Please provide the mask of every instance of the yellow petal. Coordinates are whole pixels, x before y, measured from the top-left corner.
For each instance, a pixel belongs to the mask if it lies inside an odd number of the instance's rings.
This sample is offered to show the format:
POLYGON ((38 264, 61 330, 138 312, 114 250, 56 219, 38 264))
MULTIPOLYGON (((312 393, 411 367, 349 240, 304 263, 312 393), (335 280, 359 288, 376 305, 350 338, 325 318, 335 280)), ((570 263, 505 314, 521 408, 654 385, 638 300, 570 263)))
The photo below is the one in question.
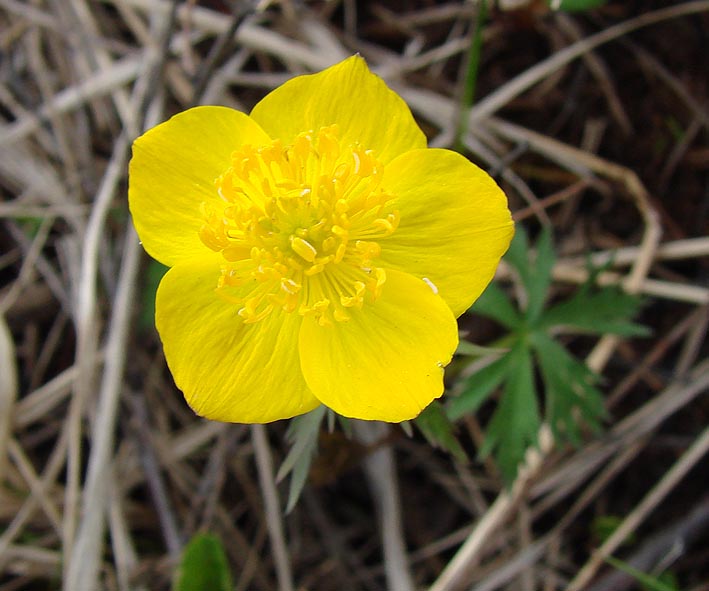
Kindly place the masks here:
POLYGON ((366 304, 359 310, 348 311, 351 317, 348 322, 338 322, 322 327, 314 318, 304 318, 300 335, 301 364, 306 381, 318 399, 336 412, 347 417, 395 422, 411 419, 443 392, 443 369, 449 362, 458 343, 457 324, 448 306, 420 279, 395 271, 388 271, 381 297, 374 304, 366 304))
POLYGON ((426 147, 426 140, 406 104, 398 95, 388 88, 382 79, 370 72, 363 57, 353 56, 317 74, 296 77, 274 90, 255 106, 251 115, 272 137, 282 139, 287 145, 300 133, 335 124, 339 125, 339 136, 345 145, 359 143, 363 148, 373 150, 377 159, 385 163, 408 150, 426 147))
POLYGON ((146 250, 152 257, 169 266, 183 259, 192 257, 208 250, 199 238, 198 233, 204 219, 200 212, 201 203, 219 200, 213 181, 230 166, 230 155, 239 146, 245 144, 263 145, 271 141, 265 132, 245 114, 225 107, 207 106, 190 109, 151 129, 134 142, 129 178, 129 204, 137 232, 146 250))
POLYGON ((262 423, 290 417, 310 411, 319 404, 306 385, 301 373, 298 349, 298 334, 301 318, 297 315, 275 311, 256 324, 245 324, 237 314, 239 306, 221 299, 214 292, 219 273, 219 255, 212 255, 202 259, 181 262, 166 273, 158 289, 156 304, 156 323, 163 345, 166 359, 176 384, 183 392, 188 403, 197 414, 214 420, 244 423, 262 423))
POLYGON ((400 211, 399 228, 390 236, 379 241, 383 251, 376 264, 405 271, 430 282, 448 304, 456 317, 463 313, 483 291, 492 278, 502 255, 506 252, 514 232, 513 224, 504 194, 490 176, 458 153, 440 149, 428 149, 409 152, 392 161, 385 169, 384 187, 398 197, 394 206, 400 211))

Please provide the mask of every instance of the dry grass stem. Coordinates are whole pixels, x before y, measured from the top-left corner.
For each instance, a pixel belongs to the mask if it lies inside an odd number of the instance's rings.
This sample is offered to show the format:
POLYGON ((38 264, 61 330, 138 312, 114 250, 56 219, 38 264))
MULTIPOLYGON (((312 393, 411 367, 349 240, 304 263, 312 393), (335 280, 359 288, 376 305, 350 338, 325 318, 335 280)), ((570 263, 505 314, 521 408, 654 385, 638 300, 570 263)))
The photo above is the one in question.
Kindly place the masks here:
POLYGON ((15 347, 11 333, 2 314, 0 314, 0 365, 3 369, 0 379, 0 482, 4 479, 6 470, 8 445, 11 434, 11 420, 18 393, 16 358, 15 347))
POLYGON ((294 587, 289 555, 282 522, 282 510, 275 484, 275 473, 265 429, 262 425, 252 425, 252 438, 259 475, 259 479, 264 495, 264 507, 278 580, 279 591, 293 591, 294 587))
MULTIPOLYGON (((368 455, 365 461, 365 473, 376 504, 376 508, 379 519, 387 584, 389 588, 404 591, 413 591, 415 587, 409 568, 403 531, 399 489, 397 483, 394 455, 390 447, 385 445, 368 455)), ((388 429, 384 423, 354 422, 355 435, 364 445, 373 446, 386 437, 388 429)))
MULTIPOLYGON (((643 499, 639 505, 629 514, 586 564, 568 586, 568 591, 580 591, 588 584, 606 557, 610 556, 622 542, 626 540, 653 509, 676 487, 679 482, 709 450, 709 428, 706 428, 693 444, 643 499)), ((709 387, 709 372, 705 376, 705 388, 709 387)))

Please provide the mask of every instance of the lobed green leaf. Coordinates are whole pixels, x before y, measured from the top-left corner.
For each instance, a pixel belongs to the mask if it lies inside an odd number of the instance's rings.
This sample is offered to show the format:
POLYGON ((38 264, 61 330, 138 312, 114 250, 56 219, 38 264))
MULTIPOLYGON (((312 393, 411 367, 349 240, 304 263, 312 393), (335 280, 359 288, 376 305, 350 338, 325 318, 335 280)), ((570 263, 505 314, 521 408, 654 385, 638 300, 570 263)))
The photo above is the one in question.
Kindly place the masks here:
POLYGON ((509 485, 513 482, 519 465, 523 461, 527 447, 537 444, 537 434, 541 424, 536 392, 531 352, 524 341, 518 341, 507 356, 508 364, 507 380, 498 406, 487 428, 486 437, 480 452, 482 458, 494 452, 505 482, 509 485))
POLYGON ((501 384, 507 374, 509 362, 509 356, 505 355, 476 372, 465 380, 465 386, 462 392, 458 397, 450 398, 446 410, 448 418, 454 421, 468 413, 474 413, 489 396, 497 386, 501 384))
POLYGON ((491 283, 471 308, 471 311, 481 316, 492 319, 510 330, 514 330, 522 324, 523 318, 504 291, 496 283, 491 283))
POLYGON ((593 292, 591 286, 586 284, 570 298, 553 306, 545 312, 540 320, 538 328, 542 330, 548 330, 554 327, 562 326, 593 334, 603 334, 610 333, 622 336, 646 336, 650 332, 646 327, 633 323, 630 319, 638 313, 641 303, 641 299, 614 288, 603 288, 593 292))
POLYGON ((534 349, 545 387, 546 419, 552 430, 556 439, 562 441, 568 441, 577 446, 581 444, 579 429, 579 423, 584 422, 594 431, 600 430, 600 420, 605 414, 602 393, 592 385, 599 379, 585 364, 577 360, 561 345, 546 334, 539 332, 532 336, 534 349))
POLYGON ((542 232, 537 243, 535 256, 531 258, 527 235, 523 228, 517 228, 515 236, 505 258, 518 273, 526 294, 526 304, 525 315, 528 325, 534 325, 540 317, 546 301, 551 283, 551 272, 556 259, 554 252, 551 231, 545 228, 542 232))

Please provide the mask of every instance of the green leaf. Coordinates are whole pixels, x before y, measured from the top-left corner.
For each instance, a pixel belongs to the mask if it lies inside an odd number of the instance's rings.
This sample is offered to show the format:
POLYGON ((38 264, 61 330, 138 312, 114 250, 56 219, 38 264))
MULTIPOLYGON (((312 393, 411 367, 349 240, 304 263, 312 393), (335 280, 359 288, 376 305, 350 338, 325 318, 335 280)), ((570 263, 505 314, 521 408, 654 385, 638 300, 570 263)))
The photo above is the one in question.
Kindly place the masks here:
POLYGON ((636 569, 628 564, 613 557, 609 556, 604 559, 615 568, 629 575, 634 578, 644 586, 651 591, 679 591, 679 587, 675 585, 669 585, 663 582, 657 577, 652 576, 636 569))
MULTIPOLYGON (((623 521, 623 517, 616 515, 599 515, 592 520, 591 527, 591 532, 602 544, 613 534, 623 521)), ((635 535, 630 535, 623 541, 622 545, 634 545, 637 541, 635 535)))
POLYGON ((482 458, 493 452, 505 481, 509 486, 513 482, 519 465, 523 462, 526 450, 529 446, 537 444, 537 435, 541 424, 534 381, 532 358, 527 344, 523 341, 518 341, 506 357, 509 364, 506 383, 498 406, 487 428, 486 437, 480 452, 482 458))
POLYGON ((503 355, 508 352, 509 348, 493 347, 484 347, 461 339, 455 353, 455 354, 461 356, 476 357, 480 358, 488 356, 494 357, 503 355))
POLYGON ((673 571, 665 571, 655 577, 653 583, 649 584, 642 585, 644 591, 659 591, 656 587, 652 587, 658 583, 663 584, 670 587, 674 591, 680 591, 680 588, 678 578, 673 571))
POLYGON ((540 316, 551 285, 551 271, 556 259, 553 248, 551 231, 545 228, 540 235, 536 248, 536 253, 534 257, 530 257, 529 247, 526 232, 519 226, 505 258, 517 272, 524 288, 527 300, 525 314, 529 326, 534 325, 540 316))
POLYGON ((448 418, 454 421, 469 413, 474 413, 493 391, 504 379, 508 370, 509 360, 509 355, 505 355, 476 372, 465 380, 465 387, 458 397, 449 397, 446 410, 448 418))
POLYGON ((429 406, 420 413, 418 417, 414 420, 416 425, 424 435, 431 445, 437 448, 442 449, 450 453, 459 461, 464 462, 468 460, 467 455, 454 434, 454 426, 446 415, 442 406, 439 402, 434 400, 429 406))
POLYGON ((514 236, 506 254, 504 255, 504 259, 521 275, 525 274, 528 266, 529 246, 527 234, 524 228, 520 226, 516 226, 514 236))
POLYGON ((291 419, 286 437, 292 443, 292 447, 279 469, 275 481, 280 481, 292 472, 289 489, 289 494, 286 509, 286 513, 290 512, 296 504, 304 487, 317 446, 318 439, 321 423, 326 413, 326 407, 322 405, 310 412, 291 419))
POLYGON ((156 261, 151 259, 146 271, 144 278, 144 285, 141 293, 142 297, 141 307, 138 319, 138 325, 140 330, 150 330, 154 327, 155 319, 155 300, 157 288, 162 278, 169 268, 156 261))
POLYGON ((586 284, 569 299, 555 305, 545 312, 540 320, 538 328, 547 330, 559 326, 569 327, 586 333, 597 334, 611 333, 623 336, 644 336, 650 334, 648 329, 629 320, 638 313, 641 303, 641 299, 615 288, 603 288, 594 292, 591 285, 586 284))
POLYGON ((467 66, 460 106, 460 119, 458 127, 457 147, 456 150, 463 153, 464 139, 468 131, 468 123, 470 110, 475 98, 476 89, 481 60, 481 56, 483 40, 483 33, 487 19, 487 2, 479 2, 477 15, 474 21, 474 26, 471 43, 468 53, 467 66))
POLYGON ((200 533, 195 535, 184 549, 173 587, 173 591, 231 591, 233 587, 232 579, 226 555, 222 544, 219 538, 210 534, 200 533))
POLYGON ((44 218, 32 216, 19 216, 15 218, 23 232, 29 239, 34 239, 37 235, 44 222, 44 218))
POLYGON ((524 284, 528 300, 526 314, 529 325, 534 325, 541 315, 551 284, 552 279, 551 272, 556 259, 553 246, 551 229, 545 228, 540 235, 536 245, 536 253, 533 264, 528 265, 527 279, 524 284))
POLYGON ((537 331, 531 338, 545 386, 546 418, 557 440, 568 441, 575 445, 580 445, 579 421, 583 421, 596 432, 600 429, 600 420, 605 414, 602 393, 594 387, 593 383, 597 380, 597 376, 583 363, 574 358, 566 349, 547 335, 537 331))
POLYGON ((509 329, 514 330, 522 324, 522 317, 513 304, 505 292, 496 283, 491 283, 475 303, 472 307, 470 311, 481 316, 494 320, 509 329))
POLYGON ((557 10, 569 12, 576 12, 589 10, 606 4, 608 0, 549 0, 548 3, 553 10, 557 10))

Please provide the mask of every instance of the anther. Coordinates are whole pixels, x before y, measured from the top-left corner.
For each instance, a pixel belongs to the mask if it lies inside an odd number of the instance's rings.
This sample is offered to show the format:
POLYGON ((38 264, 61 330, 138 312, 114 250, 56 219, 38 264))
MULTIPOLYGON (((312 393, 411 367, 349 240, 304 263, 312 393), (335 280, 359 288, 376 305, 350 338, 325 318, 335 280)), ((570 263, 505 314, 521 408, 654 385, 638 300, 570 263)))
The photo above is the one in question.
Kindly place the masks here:
POLYGON ((317 251, 315 247, 307 241, 297 236, 291 236, 291 248, 300 256, 308 262, 313 262, 317 254, 317 251))
POLYGON ((313 317, 322 326, 350 320, 350 314, 378 297, 386 278, 384 270, 372 264, 382 253, 377 240, 394 232, 399 224, 398 212, 391 210, 395 196, 381 188, 383 169, 372 152, 356 144, 347 146, 340 142, 336 125, 298 135, 288 147, 278 140, 264 146, 243 146, 231 154, 231 167, 215 180, 215 200, 204 204, 200 211, 204 223, 197 233, 205 246, 223 255, 223 266, 217 285, 218 295, 236 306, 244 323, 256 323, 277 309, 313 317), (322 273, 328 275, 307 286, 308 278, 322 273))

